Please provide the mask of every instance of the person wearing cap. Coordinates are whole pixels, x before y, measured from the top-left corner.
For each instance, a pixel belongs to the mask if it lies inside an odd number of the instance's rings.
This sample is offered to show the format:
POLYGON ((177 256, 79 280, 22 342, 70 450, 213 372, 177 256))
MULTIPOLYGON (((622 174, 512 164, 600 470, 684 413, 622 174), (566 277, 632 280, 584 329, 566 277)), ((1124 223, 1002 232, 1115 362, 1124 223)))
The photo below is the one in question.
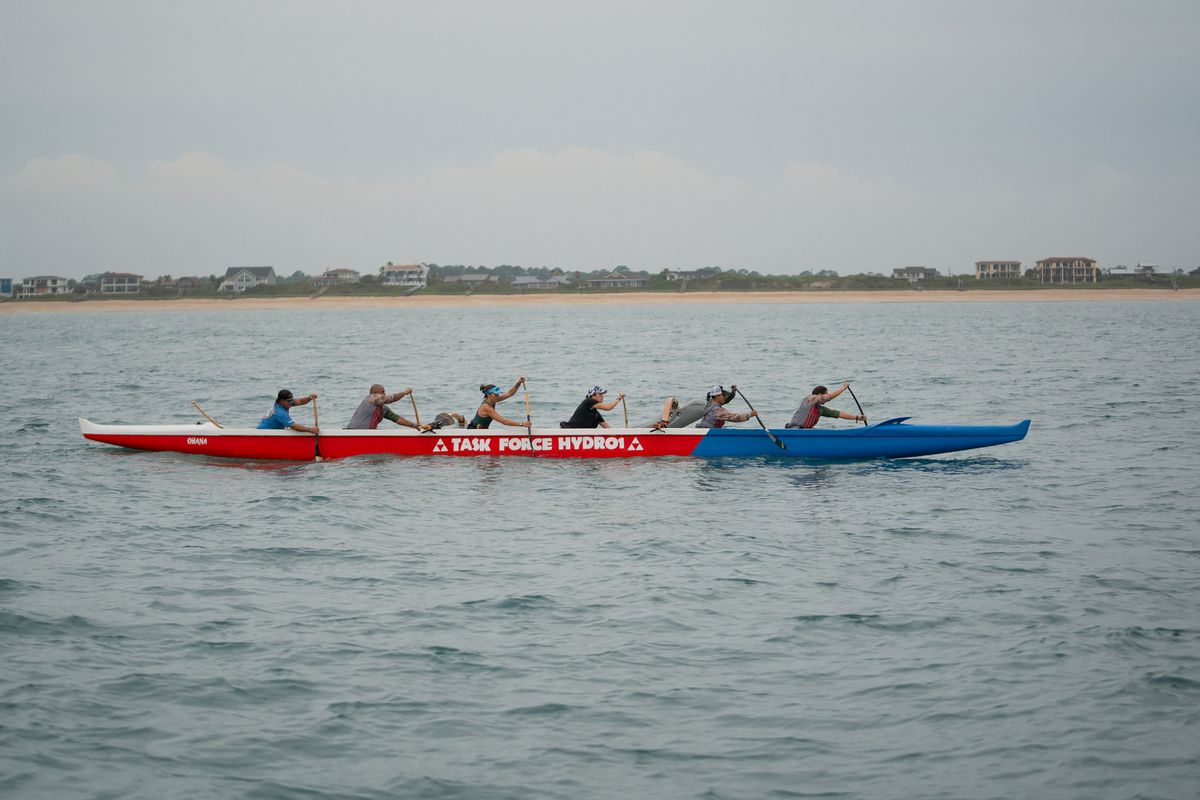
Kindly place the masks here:
POLYGON ((306 426, 295 422, 290 415, 289 411, 294 406, 307 404, 317 398, 317 394, 313 393, 297 399, 290 390, 283 389, 278 392, 277 397, 270 414, 262 419, 257 427, 259 429, 288 429, 315 434, 319 434, 319 428, 306 426))
POLYGON ((348 429, 376 429, 379 423, 385 418, 399 425, 417 429, 416 424, 393 412, 387 405, 413 393, 412 387, 392 395, 386 394, 384 387, 380 384, 375 384, 370 387, 368 396, 362 401, 352 416, 346 427, 348 429))
POLYGON ((623 393, 618 394, 617 398, 607 404, 603 402, 608 390, 604 387, 597 385, 590 388, 585 398, 579 405, 568 421, 560 423, 560 427, 565 428, 580 429, 601 427, 610 428, 609 424, 598 411, 610 411, 618 405, 624 397, 623 393))
POLYGON ((821 417, 838 418, 866 422, 866 416, 825 408, 824 403, 836 398, 850 386, 847 381, 839 388, 831 392, 823 385, 816 386, 809 395, 803 398, 798 409, 785 427, 807 429, 815 427, 821 417))
POLYGON ((468 429, 487 429, 493 420, 505 425, 517 427, 530 427, 530 423, 511 420, 503 416, 494 407, 501 401, 512 397, 524 382, 525 378, 521 376, 508 392, 502 394, 498 387, 493 384, 482 384, 479 388, 483 395, 483 401, 477 410, 475 415, 467 426, 468 429))
POLYGON ((735 397, 737 387, 734 383, 728 390, 721 386, 713 386, 706 395, 706 404, 702 417, 695 427, 702 428, 720 428, 729 422, 744 422, 758 415, 756 410, 744 413, 735 413, 723 407, 735 397))

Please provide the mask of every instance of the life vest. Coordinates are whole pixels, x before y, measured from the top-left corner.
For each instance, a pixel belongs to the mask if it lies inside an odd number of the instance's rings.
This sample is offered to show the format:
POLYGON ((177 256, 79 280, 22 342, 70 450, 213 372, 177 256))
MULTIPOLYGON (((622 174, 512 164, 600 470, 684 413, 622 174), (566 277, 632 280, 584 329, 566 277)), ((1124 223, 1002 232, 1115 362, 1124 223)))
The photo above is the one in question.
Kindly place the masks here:
POLYGON ((725 420, 716 418, 716 412, 723 406, 710 399, 706 405, 701 419, 697 425, 700 428, 722 428, 725 424, 725 420))
POLYGON ((809 409, 807 414, 800 427, 806 429, 814 428, 821 416, 821 405, 815 402, 809 409))

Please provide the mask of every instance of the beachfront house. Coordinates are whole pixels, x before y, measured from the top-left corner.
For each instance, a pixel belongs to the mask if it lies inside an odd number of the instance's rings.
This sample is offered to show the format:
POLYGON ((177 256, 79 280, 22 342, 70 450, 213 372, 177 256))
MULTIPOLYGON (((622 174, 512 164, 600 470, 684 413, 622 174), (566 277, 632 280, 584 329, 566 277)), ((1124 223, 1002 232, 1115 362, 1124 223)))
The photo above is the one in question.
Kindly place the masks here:
POLYGON ((361 278, 360 274, 355 270, 348 268, 334 268, 324 272, 321 276, 314 278, 312 282, 315 287, 330 287, 340 285, 346 285, 357 283, 361 278))
POLYGON ((106 295, 120 295, 131 294, 140 292, 142 286, 143 276, 131 273, 115 272, 107 272, 100 275, 99 288, 100 293, 106 295))
POLYGON ((29 299, 49 295, 62 295, 68 293, 68 280, 62 276, 43 275, 23 279, 17 290, 17 299, 29 299))
POLYGON ((528 290, 549 290, 567 287, 570 285, 570 280, 562 275, 556 275, 546 278, 541 278, 534 276, 519 276, 514 278, 512 282, 513 288, 523 291, 528 290))
POLYGON ((702 268, 695 270, 676 270, 666 269, 661 273, 664 278, 669 281, 690 280, 702 280, 713 276, 717 272, 710 268, 702 268))
POLYGON ((277 284, 277 276, 272 266, 249 266, 245 267, 229 267, 218 287, 218 292, 225 292, 240 293, 252 288, 263 285, 273 286, 277 284))
POLYGON ((897 279, 904 279, 915 285, 922 281, 940 277, 939 272, 935 269, 929 268, 922 266, 908 266, 901 268, 894 268, 892 278, 897 279))
POLYGON ((1033 273, 1033 277, 1043 283, 1058 284, 1081 283, 1097 283, 1099 278, 1099 271, 1096 260, 1086 257, 1052 257, 1036 261, 1037 266, 1033 273))
POLYGON ((0 278, 0 297, 9 298, 13 297, 13 279, 9 278, 0 278))
POLYGON ((1021 261, 976 261, 975 266, 976 272, 975 277, 980 280, 995 279, 1021 279, 1021 261))
POLYGON ((453 284, 464 284, 470 287, 480 284, 487 283, 499 283, 499 276, 482 273, 464 273, 457 275, 449 275, 442 278, 442 283, 453 284))
POLYGON ((644 277, 637 277, 627 274, 619 272, 613 272, 603 277, 587 280, 587 287, 592 288, 636 288, 645 286, 647 279, 644 277))
POLYGON ((389 286, 416 287, 422 288, 427 286, 429 268, 424 264, 394 264, 390 261, 379 270, 381 284, 389 286))

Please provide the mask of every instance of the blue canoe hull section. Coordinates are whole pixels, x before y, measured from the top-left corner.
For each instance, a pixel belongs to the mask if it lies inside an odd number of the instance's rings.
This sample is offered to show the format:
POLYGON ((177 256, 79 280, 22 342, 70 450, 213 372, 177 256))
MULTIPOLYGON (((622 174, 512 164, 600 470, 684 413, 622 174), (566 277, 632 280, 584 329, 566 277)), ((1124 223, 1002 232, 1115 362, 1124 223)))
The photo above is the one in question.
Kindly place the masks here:
POLYGON ((714 457, 780 456, 820 459, 864 459, 917 457, 979 448, 1019 441, 1025 438, 1030 425, 1030 419, 1008 426, 944 425, 906 424, 907 416, 853 429, 771 429, 772 433, 786 446, 786 450, 775 445, 761 428, 726 428, 709 430, 693 452, 693 456, 714 457))

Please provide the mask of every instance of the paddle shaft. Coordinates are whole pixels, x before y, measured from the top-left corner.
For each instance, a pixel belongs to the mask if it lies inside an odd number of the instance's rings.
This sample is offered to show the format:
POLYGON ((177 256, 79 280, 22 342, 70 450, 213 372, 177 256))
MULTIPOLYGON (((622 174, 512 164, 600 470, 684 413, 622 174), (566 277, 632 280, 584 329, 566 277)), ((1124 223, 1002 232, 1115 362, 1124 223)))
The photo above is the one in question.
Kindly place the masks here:
POLYGON ((203 409, 198 403, 199 402, 193 400, 192 404, 200 414, 218 428, 222 428, 222 426, 203 409))
MULTIPOLYGON (((319 446, 319 434, 314 434, 314 460, 320 462, 323 460, 320 453, 319 446)), ((319 430, 319 420, 317 403, 317 399, 315 396, 312 400, 314 419, 314 428, 319 430)))
POLYGON ((629 423, 628 412, 626 402, 624 396, 621 399, 624 415, 624 427, 627 428, 629 427, 629 423))
POLYGON ((847 383, 847 389, 850 393, 855 402, 857 407, 859 408, 860 414, 863 418, 863 422, 864 426, 868 426, 865 413, 863 409, 851 387, 847 383))
POLYGON ((531 457, 536 457, 536 452, 534 449, 534 444, 532 435, 532 431, 529 394, 526 381, 522 381, 522 385, 524 390, 524 398, 527 421, 527 435, 530 446, 530 453, 531 457))
POLYGON ((410 399, 412 403, 416 426, 417 424, 418 429, 421 425, 414 394, 410 393, 410 399))
POLYGON ((747 404, 755 414, 755 418, 773 443, 783 450, 787 449, 786 445, 773 434, 758 415, 755 409, 746 396, 742 393, 740 389, 736 389, 737 393, 747 404))

